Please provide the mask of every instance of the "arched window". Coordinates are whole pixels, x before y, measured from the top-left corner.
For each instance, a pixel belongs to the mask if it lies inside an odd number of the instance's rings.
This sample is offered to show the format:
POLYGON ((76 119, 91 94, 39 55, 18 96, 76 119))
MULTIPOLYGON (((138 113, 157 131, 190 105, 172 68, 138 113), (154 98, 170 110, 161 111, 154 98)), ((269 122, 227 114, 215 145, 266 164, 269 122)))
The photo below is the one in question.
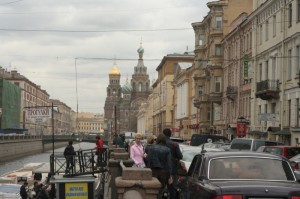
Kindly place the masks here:
POLYGON ((138 90, 140 93, 142 90, 142 83, 139 83, 138 90))

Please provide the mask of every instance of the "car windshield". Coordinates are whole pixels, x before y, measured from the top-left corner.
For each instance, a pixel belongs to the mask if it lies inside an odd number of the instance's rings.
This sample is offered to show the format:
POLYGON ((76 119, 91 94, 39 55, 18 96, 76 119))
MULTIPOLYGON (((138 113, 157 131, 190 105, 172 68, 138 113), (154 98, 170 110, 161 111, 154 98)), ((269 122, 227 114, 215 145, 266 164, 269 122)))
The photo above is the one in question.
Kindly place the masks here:
POLYGON ((293 173, 288 163, 288 162, 276 159, 265 158, 253 157, 227 157, 225 158, 212 159, 209 164, 209 179, 214 179, 218 180, 227 179, 237 179, 242 180, 246 179, 264 180, 285 181, 290 180, 295 181, 293 173))

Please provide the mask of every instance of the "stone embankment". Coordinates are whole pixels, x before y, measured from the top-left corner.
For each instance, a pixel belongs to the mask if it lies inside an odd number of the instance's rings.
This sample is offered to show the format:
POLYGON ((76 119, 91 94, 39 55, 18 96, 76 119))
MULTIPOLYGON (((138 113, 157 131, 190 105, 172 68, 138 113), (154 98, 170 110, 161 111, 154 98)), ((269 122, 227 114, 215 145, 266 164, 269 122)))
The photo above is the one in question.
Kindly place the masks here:
MULTIPOLYGON (((25 136, 21 137, 13 136, 0 136, 0 163, 1 163, 17 159, 25 156, 37 154, 52 149, 52 143, 46 144, 43 145, 42 140, 40 136, 25 136)), ((59 142, 54 144, 54 147, 57 148, 63 147, 67 144, 64 142, 59 142)))

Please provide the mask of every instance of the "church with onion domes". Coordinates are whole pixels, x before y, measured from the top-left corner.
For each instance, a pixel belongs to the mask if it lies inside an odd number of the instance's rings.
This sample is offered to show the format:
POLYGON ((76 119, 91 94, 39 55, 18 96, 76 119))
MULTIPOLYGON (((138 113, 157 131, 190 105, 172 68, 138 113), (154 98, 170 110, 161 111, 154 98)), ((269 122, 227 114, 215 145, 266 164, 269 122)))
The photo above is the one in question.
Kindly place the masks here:
POLYGON ((134 68, 131 80, 127 78, 125 83, 122 87, 120 82, 121 76, 121 72, 118 68, 117 64, 115 62, 109 73, 109 83, 107 87, 107 96, 105 101, 104 112, 104 117, 107 122, 108 128, 107 126, 108 132, 114 134, 117 130, 117 133, 133 132, 137 132, 137 115, 140 105, 146 101, 150 92, 150 83, 149 76, 147 72, 147 68, 144 64, 143 59, 144 50, 141 44, 137 51, 139 57, 137 65, 134 68))

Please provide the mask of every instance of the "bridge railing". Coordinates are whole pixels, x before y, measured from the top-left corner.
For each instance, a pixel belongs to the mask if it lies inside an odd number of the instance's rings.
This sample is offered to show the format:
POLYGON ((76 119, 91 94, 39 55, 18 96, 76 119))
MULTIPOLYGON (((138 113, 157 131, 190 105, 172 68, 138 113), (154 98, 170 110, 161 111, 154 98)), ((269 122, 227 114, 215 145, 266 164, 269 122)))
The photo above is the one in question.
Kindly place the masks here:
POLYGON ((82 150, 76 151, 76 155, 67 157, 64 156, 63 153, 55 153, 55 155, 52 154, 50 158, 51 171, 55 174, 63 174, 68 177, 83 175, 99 173, 107 171, 107 165, 109 152, 108 148, 103 148, 99 154, 96 149, 92 149, 82 150), (67 158, 70 158, 69 168, 67 168, 67 158))
POLYGON ((40 135, 31 135, 15 134, 0 134, 0 142, 3 141, 1 142, 8 141, 24 140, 31 140, 38 139, 42 139, 42 136, 40 135))

